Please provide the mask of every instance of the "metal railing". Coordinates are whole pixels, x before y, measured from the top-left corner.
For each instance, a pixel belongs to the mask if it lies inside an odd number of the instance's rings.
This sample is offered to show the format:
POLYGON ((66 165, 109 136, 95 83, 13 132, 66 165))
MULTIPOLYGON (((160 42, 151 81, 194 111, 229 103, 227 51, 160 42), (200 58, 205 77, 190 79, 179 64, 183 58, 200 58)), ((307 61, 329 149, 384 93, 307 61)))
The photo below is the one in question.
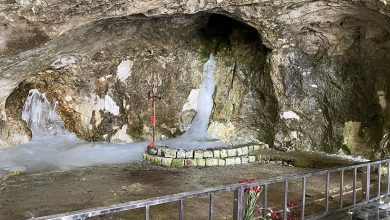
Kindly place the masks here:
MULTIPOLYGON (((301 180, 302 189, 301 194, 301 212, 300 219, 305 219, 307 180, 310 177, 325 175, 326 176, 324 212, 312 214, 308 219, 319 219, 327 216, 333 213, 349 209, 389 195, 390 193, 390 159, 381 160, 371 161, 348 166, 329 169, 318 170, 304 173, 292 174, 256 181, 249 183, 241 183, 189 192, 187 192, 141 200, 107 206, 88 209, 36 218, 34 220, 41 219, 85 219, 89 217, 106 215, 135 209, 144 208, 146 220, 150 219, 150 207, 174 202, 178 202, 179 209, 178 214, 180 220, 184 219, 184 204, 187 199, 209 196, 209 220, 215 219, 214 212, 214 197, 217 193, 234 191, 234 197, 233 218, 236 220, 242 220, 244 216, 244 210, 245 206, 244 201, 245 196, 244 189, 258 186, 262 186, 262 210, 268 209, 269 201, 269 185, 277 183, 284 183, 283 207, 282 214, 283 219, 287 219, 288 202, 289 182, 296 180, 301 180), (331 211, 329 205, 330 191, 330 174, 340 172, 339 206, 331 211), (352 196, 352 200, 350 204, 346 204, 344 197, 346 193, 344 189, 344 174, 348 171, 353 171, 352 196), (361 201, 357 202, 357 176, 359 168, 365 169, 362 173, 364 177, 362 184, 363 197, 361 201), (378 181, 376 194, 371 196, 370 192, 371 182, 371 173, 375 174, 373 171, 375 166, 377 166, 378 181), (386 164, 387 172, 387 191, 381 194, 381 170, 384 164, 386 164)), ((267 214, 265 210, 263 215, 267 214)))

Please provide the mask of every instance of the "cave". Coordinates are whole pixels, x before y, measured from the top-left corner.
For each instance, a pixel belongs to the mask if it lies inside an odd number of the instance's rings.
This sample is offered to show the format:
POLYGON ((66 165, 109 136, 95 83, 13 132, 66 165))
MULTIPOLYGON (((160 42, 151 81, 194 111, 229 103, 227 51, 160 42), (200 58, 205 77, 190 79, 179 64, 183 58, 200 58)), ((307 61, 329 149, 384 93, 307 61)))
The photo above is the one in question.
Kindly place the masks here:
POLYGON ((199 88, 201 77, 201 67, 210 53, 215 53, 218 60, 218 68, 216 74, 217 85, 214 95, 214 104, 210 128, 217 138, 235 144, 260 140, 273 143, 274 132, 273 125, 277 119, 277 105, 272 86, 266 58, 270 50, 262 44, 262 38, 256 29, 225 14, 209 13, 202 12, 192 15, 159 16, 150 18, 143 16, 133 16, 100 20, 72 31, 49 43, 54 46, 53 52, 60 49, 61 53, 49 65, 23 80, 7 99, 5 109, 8 115, 13 115, 15 121, 20 121, 21 112, 28 93, 31 89, 37 89, 46 94, 51 103, 57 102, 59 107, 58 112, 68 130, 77 134, 79 138, 90 141, 110 141, 114 135, 126 125, 126 131, 134 141, 150 140, 149 124, 150 108, 147 94, 151 88, 147 81, 156 73, 162 80, 159 89, 162 97, 157 106, 157 135, 158 139, 171 138, 183 133, 194 116, 195 108, 183 109, 191 90, 199 88), (118 104, 119 112, 116 114, 95 106, 97 101, 108 95, 118 104), (123 82, 117 77, 117 68, 123 60, 131 60, 131 76, 123 82), (231 130, 223 136, 217 136, 220 129, 231 130))
MULTIPOLYGON (((390 154, 390 0, 328 1, 295 0, 285 1, 222 0, 214 1, 167 0, 163 1, 101 1, 8 0, 0 2, 0 187, 0 219, 23 219, 163 195, 237 183, 241 179, 260 179, 321 168, 350 165, 370 160, 387 158, 390 154), (204 135, 190 140, 203 148, 168 147, 168 141, 184 138, 198 119, 203 91, 210 88, 207 105, 212 111, 207 117, 204 135), (43 135, 35 132, 32 117, 45 121, 38 126, 43 135), (154 130, 158 145, 150 148, 154 130), (152 109, 152 100, 156 101, 156 119, 152 109)), ((331 173, 329 187, 339 189, 338 180, 345 177, 345 186, 353 185, 353 176, 358 176, 358 185, 366 181, 369 168, 358 168, 354 171, 343 169, 340 174, 331 173)), ((326 184, 321 172, 318 177, 303 177, 302 187, 307 183, 309 196, 303 195, 300 199, 323 198, 326 194, 317 187, 326 184)), ((217 196, 218 219, 232 219, 226 198, 217 196)), ((387 162, 371 167, 373 182, 388 174, 382 171, 387 162)), ((155 216, 167 219, 178 218, 164 207, 155 216)), ((288 197, 301 193, 301 183, 288 185, 290 190, 288 197)), ((117 215, 124 218, 140 217, 138 212, 117 215)), ((208 210, 204 211, 190 217, 207 219, 208 210)), ((279 195, 281 186, 267 195, 279 195)), ((196 211, 200 204, 185 204, 196 211)), ((276 199, 268 204, 276 208, 276 199)), ((338 206, 340 201, 333 200, 333 205, 338 206)))

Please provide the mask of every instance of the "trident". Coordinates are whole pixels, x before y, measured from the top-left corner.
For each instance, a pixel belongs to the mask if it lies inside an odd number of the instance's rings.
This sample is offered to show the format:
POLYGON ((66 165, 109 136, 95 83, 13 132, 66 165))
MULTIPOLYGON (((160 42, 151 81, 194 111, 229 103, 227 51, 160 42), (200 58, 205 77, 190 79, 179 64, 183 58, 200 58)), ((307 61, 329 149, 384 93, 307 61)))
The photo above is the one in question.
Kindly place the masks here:
POLYGON ((158 74, 154 74, 149 78, 148 83, 152 88, 152 89, 148 94, 148 98, 151 99, 152 103, 152 112, 151 123, 153 130, 152 137, 152 141, 149 143, 148 148, 156 148, 156 121, 157 123, 156 116, 156 105, 157 99, 161 100, 161 97, 158 90, 158 87, 161 86, 162 82, 162 81, 159 75, 158 74))

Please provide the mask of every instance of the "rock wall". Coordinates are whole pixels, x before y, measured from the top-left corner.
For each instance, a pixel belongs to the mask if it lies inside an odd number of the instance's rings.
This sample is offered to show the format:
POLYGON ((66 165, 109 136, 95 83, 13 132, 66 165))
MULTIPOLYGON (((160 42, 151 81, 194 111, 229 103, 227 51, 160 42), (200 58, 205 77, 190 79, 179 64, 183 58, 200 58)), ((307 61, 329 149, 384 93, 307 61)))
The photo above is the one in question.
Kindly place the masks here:
POLYGON ((0 4, 0 95, 1 122, 0 133, 1 143, 6 146, 27 141, 31 134, 20 119, 21 109, 29 89, 36 88, 45 93, 52 103, 58 101, 58 111, 68 130, 75 132, 80 138, 92 141, 137 141, 149 138, 149 121, 150 113, 147 92, 151 89, 147 81, 155 74, 161 77, 162 84, 160 88, 162 97, 158 110, 159 138, 175 137, 184 132, 194 115, 194 98, 200 83, 202 66, 210 52, 215 52, 218 64, 217 73, 217 87, 214 98, 215 104, 209 130, 215 136, 233 144, 263 141, 275 149, 292 150, 310 150, 332 152, 342 151, 367 157, 383 157, 387 146, 379 146, 383 136, 389 132, 389 111, 388 104, 390 60, 390 7, 387 0, 333 1, 269 1, 265 0, 205 1, 200 2, 167 0, 163 1, 59 1, 7 1, 0 4))

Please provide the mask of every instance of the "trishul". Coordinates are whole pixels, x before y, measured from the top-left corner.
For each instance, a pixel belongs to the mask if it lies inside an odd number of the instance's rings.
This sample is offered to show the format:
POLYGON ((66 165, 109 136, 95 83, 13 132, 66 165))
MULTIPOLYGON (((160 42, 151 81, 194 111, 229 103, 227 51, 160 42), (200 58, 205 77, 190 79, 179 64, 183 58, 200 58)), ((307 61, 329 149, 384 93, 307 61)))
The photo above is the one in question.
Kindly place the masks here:
POLYGON ((148 80, 148 84, 152 87, 148 94, 148 98, 151 99, 152 103, 152 112, 151 123, 153 130, 152 136, 152 140, 148 146, 148 148, 155 148, 157 144, 156 143, 156 121, 157 123, 156 116, 156 105, 157 99, 161 99, 161 97, 158 90, 158 87, 161 86, 162 82, 161 77, 157 74, 153 74, 148 80))

